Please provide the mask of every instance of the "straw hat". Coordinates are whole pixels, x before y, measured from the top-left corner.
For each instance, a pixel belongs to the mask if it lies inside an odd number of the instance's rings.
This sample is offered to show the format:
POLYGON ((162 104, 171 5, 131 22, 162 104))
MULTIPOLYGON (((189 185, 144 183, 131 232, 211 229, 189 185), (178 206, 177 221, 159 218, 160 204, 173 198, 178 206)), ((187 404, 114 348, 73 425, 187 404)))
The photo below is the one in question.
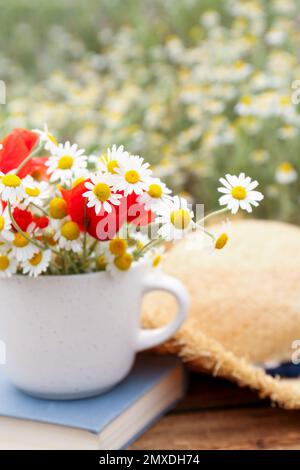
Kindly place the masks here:
MULTIPOLYGON (((233 222, 231 240, 225 248, 212 254, 207 253, 202 246, 202 236, 196 232, 173 246, 162 263, 162 268, 165 272, 178 278, 186 285, 191 297, 191 305, 188 319, 182 328, 171 340, 161 347, 158 351, 179 354, 193 370, 206 372, 233 380, 242 386, 248 386, 257 391, 262 397, 266 397, 286 408, 300 408, 300 379, 284 379, 274 378, 266 373, 261 364, 279 363, 290 360, 294 351, 292 345, 295 340, 300 339, 300 229, 294 226, 277 222, 249 220, 233 222)), ((168 294, 151 293, 145 298, 143 306, 143 325, 148 328, 160 326, 168 322, 176 308, 175 301, 168 294)))

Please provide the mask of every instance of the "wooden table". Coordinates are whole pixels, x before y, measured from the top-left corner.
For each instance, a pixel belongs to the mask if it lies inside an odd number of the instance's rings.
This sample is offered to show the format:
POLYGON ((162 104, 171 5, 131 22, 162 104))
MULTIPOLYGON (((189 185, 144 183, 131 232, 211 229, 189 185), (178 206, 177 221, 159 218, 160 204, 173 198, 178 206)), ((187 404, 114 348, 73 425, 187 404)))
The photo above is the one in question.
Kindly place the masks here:
POLYGON ((256 394, 223 380, 199 375, 192 375, 187 397, 170 413, 164 417, 154 426, 131 445, 130 449, 150 450, 205 449, 300 449, 300 411, 288 411, 277 408, 271 407, 269 402, 259 400, 256 394))

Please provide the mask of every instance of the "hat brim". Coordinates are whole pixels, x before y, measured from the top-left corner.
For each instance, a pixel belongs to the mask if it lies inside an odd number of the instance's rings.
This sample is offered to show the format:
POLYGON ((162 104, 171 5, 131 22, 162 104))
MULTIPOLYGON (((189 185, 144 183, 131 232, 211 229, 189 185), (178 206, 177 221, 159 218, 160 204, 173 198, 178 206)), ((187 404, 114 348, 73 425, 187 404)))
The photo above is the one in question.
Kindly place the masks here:
MULTIPOLYGON (((254 390, 263 398, 269 397, 272 402, 288 409, 300 409, 300 379, 289 379, 271 376, 261 367, 254 365, 270 360, 281 362, 290 360, 292 341, 300 336, 299 308, 300 304, 300 295, 298 287, 300 270, 297 256, 299 245, 299 228, 275 222, 259 221, 239 221, 234 226, 235 240, 224 252, 215 254, 212 259, 206 259, 197 248, 198 239, 189 251, 186 241, 175 244, 166 257, 162 267, 167 274, 175 276, 185 284, 191 296, 191 306, 188 319, 180 330, 172 339, 156 351, 177 354, 195 371, 204 372, 233 381, 244 387, 249 387, 254 390)), ((167 295, 154 293, 143 303, 143 326, 150 328, 159 327, 170 321, 170 315, 174 312, 175 304, 167 295)))
MULTIPOLYGON (((276 404, 286 409, 300 409, 300 379, 289 379, 277 377, 273 377, 265 372, 262 367, 256 366, 244 359, 237 356, 232 352, 225 349, 220 343, 198 331, 189 331, 189 328, 183 328, 173 339, 154 350, 160 354, 178 354, 190 369, 196 372, 207 373, 216 377, 221 377, 234 382, 243 387, 248 387, 256 392, 262 399, 269 398, 273 404, 276 404)), ((157 325, 150 321, 145 321, 145 325, 152 328, 157 325)))

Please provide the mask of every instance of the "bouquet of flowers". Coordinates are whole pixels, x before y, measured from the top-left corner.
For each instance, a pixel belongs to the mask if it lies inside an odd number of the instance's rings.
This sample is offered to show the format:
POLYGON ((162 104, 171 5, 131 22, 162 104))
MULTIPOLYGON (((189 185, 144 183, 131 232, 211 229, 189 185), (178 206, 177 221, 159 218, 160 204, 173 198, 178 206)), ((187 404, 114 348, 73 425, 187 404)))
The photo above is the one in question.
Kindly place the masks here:
POLYGON ((220 180, 223 186, 218 189, 222 194, 219 201, 223 208, 197 220, 184 197, 173 196, 165 184, 153 175, 149 165, 140 156, 132 155, 121 146, 111 146, 102 156, 86 155, 84 150, 69 142, 58 143, 45 125, 43 130, 30 131, 17 128, 2 141, 0 152, 0 276, 10 276, 15 273, 36 276, 43 274, 72 274, 106 270, 115 275, 120 275, 138 263, 146 262, 153 266, 158 266, 166 242, 179 239, 192 230, 201 229, 209 241, 211 249, 221 249, 226 245, 228 238, 227 225, 223 225, 221 232, 215 235, 204 228, 204 222, 208 217, 228 211, 235 213, 241 208, 249 212, 262 200, 263 195, 255 189, 258 183, 242 173, 238 176, 228 175, 220 180))

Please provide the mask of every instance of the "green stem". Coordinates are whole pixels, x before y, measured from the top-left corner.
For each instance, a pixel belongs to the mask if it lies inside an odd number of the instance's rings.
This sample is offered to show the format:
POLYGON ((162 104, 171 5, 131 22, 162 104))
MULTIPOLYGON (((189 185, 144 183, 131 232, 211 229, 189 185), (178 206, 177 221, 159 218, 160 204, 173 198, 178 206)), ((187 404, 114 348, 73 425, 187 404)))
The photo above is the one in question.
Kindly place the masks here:
POLYGON ((37 154, 39 153, 39 152, 42 148, 42 146, 37 146, 20 164, 16 169, 15 172, 15 174, 18 174, 23 167, 37 154))
POLYGON ((201 230, 214 241, 215 241, 215 238, 213 234, 207 230, 205 229, 204 228, 202 225, 198 225, 197 223, 197 227, 201 230))
POLYGON ((37 247, 41 250, 44 250, 44 246, 35 240, 29 237, 20 227, 12 215, 11 206, 10 202, 8 202, 8 210, 10 218, 15 229, 30 243, 31 243, 37 247))
POLYGON ((43 209, 43 208, 32 202, 30 202, 30 206, 31 205, 42 212, 45 216, 49 217, 49 215, 46 210, 43 209))
POLYGON ((138 259, 143 253, 144 252, 152 248, 157 245, 165 242, 165 240, 161 238, 162 239, 156 239, 152 240, 149 242, 137 252, 136 256, 137 256, 138 259))
POLYGON ((98 240, 95 240, 91 246, 88 253, 88 256, 90 256, 93 252, 96 246, 97 246, 98 240))
POLYGON ((221 209, 213 212, 209 214, 203 218, 196 222, 198 226, 202 223, 203 223, 212 218, 218 215, 224 214, 225 213, 229 211, 228 207, 221 209))

